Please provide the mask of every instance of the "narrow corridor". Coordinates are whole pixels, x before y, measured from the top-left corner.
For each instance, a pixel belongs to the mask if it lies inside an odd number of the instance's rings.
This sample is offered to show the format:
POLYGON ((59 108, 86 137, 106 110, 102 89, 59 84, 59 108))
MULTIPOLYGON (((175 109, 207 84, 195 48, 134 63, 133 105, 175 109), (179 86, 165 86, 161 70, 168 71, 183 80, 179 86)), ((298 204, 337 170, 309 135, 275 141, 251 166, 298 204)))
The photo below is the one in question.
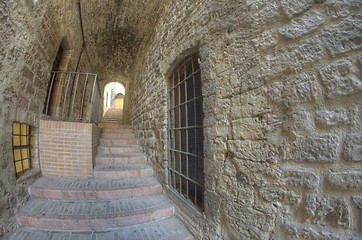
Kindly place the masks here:
POLYGON ((191 235, 182 224, 174 215, 174 207, 171 203, 162 193, 161 185, 153 176, 153 169, 145 161, 145 156, 129 126, 122 125, 118 123, 121 118, 122 111, 115 109, 110 109, 106 114, 104 119, 106 123, 101 123, 102 133, 94 170, 94 179, 62 179, 46 177, 42 177, 29 187, 29 191, 31 198, 28 202, 17 214, 17 219, 22 227, 10 238, 11 240, 32 239, 149 239, 192 239, 191 235))

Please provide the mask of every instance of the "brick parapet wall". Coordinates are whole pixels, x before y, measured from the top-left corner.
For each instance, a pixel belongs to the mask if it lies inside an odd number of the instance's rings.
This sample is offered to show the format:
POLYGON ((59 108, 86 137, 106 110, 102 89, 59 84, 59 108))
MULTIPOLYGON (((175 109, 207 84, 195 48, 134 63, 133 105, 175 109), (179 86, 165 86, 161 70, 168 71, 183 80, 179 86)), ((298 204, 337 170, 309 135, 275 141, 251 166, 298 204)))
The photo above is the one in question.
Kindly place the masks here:
POLYGON ((72 178, 93 178, 93 165, 95 153, 98 145, 99 137, 99 128, 93 124, 85 123, 67 122, 57 121, 41 120, 40 123, 39 135, 40 163, 42 173, 44 176, 72 178))

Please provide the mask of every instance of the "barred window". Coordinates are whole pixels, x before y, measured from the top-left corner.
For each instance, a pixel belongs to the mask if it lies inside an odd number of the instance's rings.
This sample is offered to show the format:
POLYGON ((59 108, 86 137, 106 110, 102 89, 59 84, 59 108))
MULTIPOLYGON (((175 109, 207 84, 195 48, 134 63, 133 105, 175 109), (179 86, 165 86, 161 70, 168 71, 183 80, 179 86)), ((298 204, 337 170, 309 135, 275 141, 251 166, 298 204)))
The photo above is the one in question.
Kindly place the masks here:
POLYGON ((202 88, 200 68, 198 63, 199 55, 195 54, 188 57, 181 62, 175 70, 172 75, 169 82, 169 107, 168 111, 169 125, 169 184, 171 188, 191 202, 201 210, 203 210, 204 169, 203 130, 202 88))
POLYGON ((13 123, 13 157, 15 168, 15 170, 17 178, 21 176, 25 171, 31 168, 30 138, 30 126, 26 124, 20 123, 13 123))

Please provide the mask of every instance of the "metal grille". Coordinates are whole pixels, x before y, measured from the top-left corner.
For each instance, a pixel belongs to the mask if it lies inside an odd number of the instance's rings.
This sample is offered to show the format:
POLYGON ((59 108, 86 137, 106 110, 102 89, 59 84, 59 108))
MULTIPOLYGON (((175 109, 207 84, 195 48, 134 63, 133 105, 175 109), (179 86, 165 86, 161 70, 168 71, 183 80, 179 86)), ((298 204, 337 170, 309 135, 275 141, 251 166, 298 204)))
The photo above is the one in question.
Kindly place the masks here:
POLYGON ((200 209, 203 210, 204 163, 203 154, 203 120, 202 97, 202 87, 199 63, 198 62, 199 56, 196 54, 187 58, 176 68, 171 77, 169 84, 169 110, 168 108, 169 119, 169 185, 180 194, 200 209))
POLYGON ((30 126, 25 124, 17 123, 13 123, 13 131, 12 129, 13 137, 13 157, 15 168, 17 178, 18 177, 22 175, 25 171, 31 168, 31 164, 30 141, 30 126))
POLYGON ((89 73, 67 72, 53 71, 51 74, 51 79, 44 112, 47 115, 56 119, 76 121, 84 121, 98 123, 100 92, 96 74, 89 73))

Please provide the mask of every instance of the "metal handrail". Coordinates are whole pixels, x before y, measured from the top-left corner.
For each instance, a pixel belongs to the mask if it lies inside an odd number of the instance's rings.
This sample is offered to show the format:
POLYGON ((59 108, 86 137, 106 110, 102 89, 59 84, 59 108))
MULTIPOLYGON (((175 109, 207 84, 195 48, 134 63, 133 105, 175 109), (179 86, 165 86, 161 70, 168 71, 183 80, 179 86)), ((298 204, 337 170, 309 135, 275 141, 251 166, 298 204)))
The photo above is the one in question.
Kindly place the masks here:
POLYGON ((100 97, 101 95, 99 85, 97 79, 97 74, 91 73, 72 72, 56 71, 52 71, 51 74, 49 91, 48 91, 44 110, 44 114, 51 118, 59 120, 72 121, 92 122, 98 124, 98 118, 100 97))

